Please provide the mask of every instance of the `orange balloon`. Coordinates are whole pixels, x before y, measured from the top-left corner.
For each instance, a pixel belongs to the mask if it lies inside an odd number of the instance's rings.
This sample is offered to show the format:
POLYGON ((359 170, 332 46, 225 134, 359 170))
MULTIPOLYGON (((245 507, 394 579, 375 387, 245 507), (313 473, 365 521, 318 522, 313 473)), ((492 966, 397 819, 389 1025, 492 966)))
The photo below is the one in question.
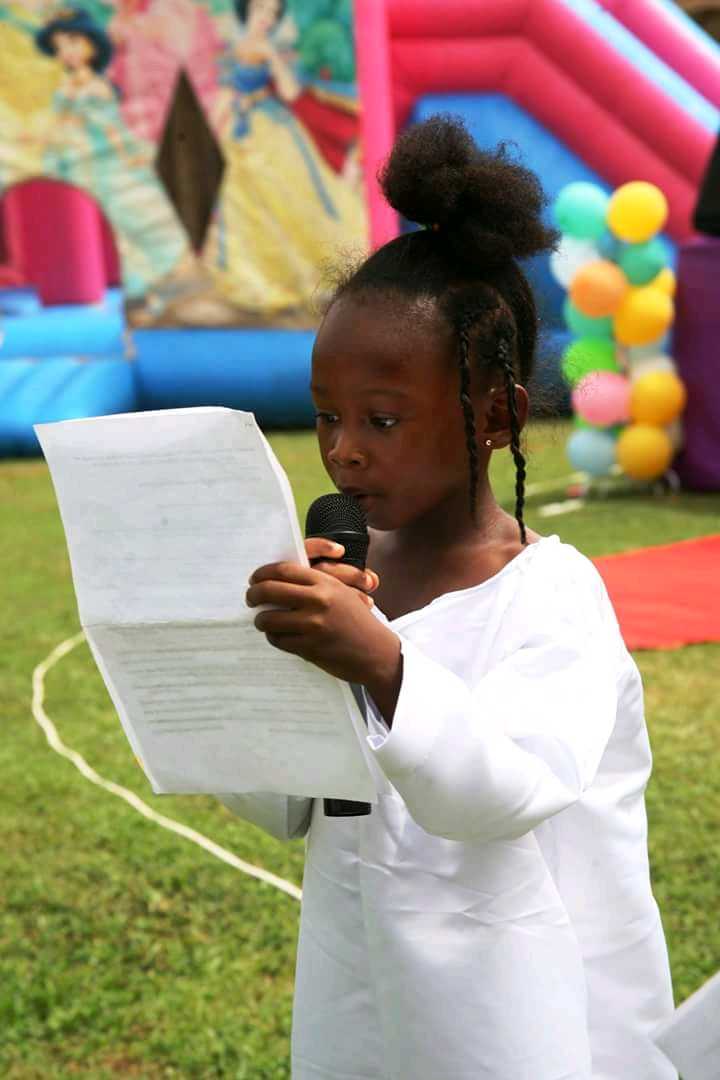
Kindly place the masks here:
POLYGON ((569 292, 570 299, 577 309, 587 316, 595 318, 612 316, 618 310, 629 287, 627 278, 617 265, 607 260, 596 260, 581 267, 571 282, 569 292))

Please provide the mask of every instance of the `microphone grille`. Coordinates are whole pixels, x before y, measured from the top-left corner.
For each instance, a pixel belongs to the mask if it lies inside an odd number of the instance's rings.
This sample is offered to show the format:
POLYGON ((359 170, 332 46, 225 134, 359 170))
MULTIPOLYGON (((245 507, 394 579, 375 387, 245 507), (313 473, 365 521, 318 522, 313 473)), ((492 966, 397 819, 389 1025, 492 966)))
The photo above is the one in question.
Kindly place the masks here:
POLYGON ((350 530, 363 533, 367 532, 367 522, 365 513, 361 505, 353 497, 340 493, 332 493, 318 497, 312 504, 307 511, 305 535, 309 537, 325 534, 329 532, 350 530))

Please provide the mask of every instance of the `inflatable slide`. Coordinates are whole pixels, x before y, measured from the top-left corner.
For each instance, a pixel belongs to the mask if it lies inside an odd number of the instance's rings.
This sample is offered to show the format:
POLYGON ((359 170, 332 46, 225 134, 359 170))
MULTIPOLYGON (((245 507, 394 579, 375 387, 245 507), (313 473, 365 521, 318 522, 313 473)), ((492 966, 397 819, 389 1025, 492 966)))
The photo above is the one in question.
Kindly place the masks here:
POLYGON ((482 143, 495 143, 499 137, 517 141, 530 165, 538 170, 550 197, 568 180, 593 178, 612 189, 631 179, 645 179, 661 187, 670 202, 669 233, 676 241, 688 238, 697 193, 720 123, 720 48, 699 30, 690 32, 686 20, 674 17, 670 5, 638 0, 505 0, 501 3, 458 0, 358 0, 356 18, 358 65, 363 111, 366 180, 374 243, 381 243, 397 232, 396 216, 381 200, 374 177, 399 128, 433 108, 455 109, 464 103, 474 135, 482 143))
MULTIPOLYGON (((490 148, 502 141, 514 142, 521 157, 537 172, 551 202, 568 182, 591 181, 610 191, 629 180, 646 179, 661 188, 669 199, 668 239, 671 246, 692 236, 691 220, 699 186, 720 125, 720 48, 672 3, 644 0, 505 0, 501 3, 458 0, 359 0, 356 9, 356 32, 365 152, 366 186, 373 244, 381 244, 398 232, 397 216, 381 199, 375 177, 398 129, 435 113, 448 112, 462 116, 479 146, 490 148)), ((528 261, 526 269, 539 301, 543 332, 540 339, 539 380, 554 389, 554 399, 566 393, 556 362, 568 336, 562 317, 563 292, 551 273, 547 256, 528 261)))

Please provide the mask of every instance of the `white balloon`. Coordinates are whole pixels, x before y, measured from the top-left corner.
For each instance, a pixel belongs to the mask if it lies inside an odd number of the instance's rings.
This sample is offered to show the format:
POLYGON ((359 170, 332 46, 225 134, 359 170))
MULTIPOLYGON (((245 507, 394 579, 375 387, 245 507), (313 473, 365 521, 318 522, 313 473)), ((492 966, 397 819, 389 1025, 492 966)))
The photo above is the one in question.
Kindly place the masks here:
POLYGON ((557 250, 551 254, 549 261, 551 272, 560 285, 567 289, 578 271, 589 262, 600 260, 602 257, 594 244, 590 241, 563 234, 557 250))
POLYGON ((639 358, 633 358, 632 354, 634 350, 630 349, 628 358, 630 379, 633 383, 643 376, 653 372, 670 372, 677 375, 677 367, 673 359, 669 355, 657 353, 653 355, 643 356, 639 358))
POLYGON ((628 361, 631 366, 635 360, 636 361, 649 357, 653 357, 662 354, 667 354, 670 347, 670 335, 666 334, 659 339, 649 344, 641 346, 631 346, 627 348, 628 357, 628 361))

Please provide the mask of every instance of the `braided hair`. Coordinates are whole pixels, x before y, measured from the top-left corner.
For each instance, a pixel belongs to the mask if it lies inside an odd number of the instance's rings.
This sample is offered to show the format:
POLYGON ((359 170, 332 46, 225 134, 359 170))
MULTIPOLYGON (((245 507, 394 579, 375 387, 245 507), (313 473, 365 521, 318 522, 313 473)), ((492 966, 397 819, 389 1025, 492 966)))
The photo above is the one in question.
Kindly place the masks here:
POLYGON ((534 368, 538 318, 533 292, 517 260, 555 247, 558 235, 544 224, 540 216, 546 200, 536 175, 511 158, 504 143, 491 153, 479 150, 460 118, 438 115, 408 129, 400 136, 378 177, 387 201, 409 221, 425 225, 425 229, 405 233, 376 250, 340 284, 332 299, 369 290, 392 293, 410 300, 432 300, 453 333, 459 376, 459 398, 468 452, 470 508, 475 517, 480 460, 470 388, 473 369, 489 378, 499 375, 507 392, 511 436, 510 447, 516 467, 516 516, 523 545, 528 541, 523 517, 526 464, 522 451, 515 383, 527 384, 534 368))

